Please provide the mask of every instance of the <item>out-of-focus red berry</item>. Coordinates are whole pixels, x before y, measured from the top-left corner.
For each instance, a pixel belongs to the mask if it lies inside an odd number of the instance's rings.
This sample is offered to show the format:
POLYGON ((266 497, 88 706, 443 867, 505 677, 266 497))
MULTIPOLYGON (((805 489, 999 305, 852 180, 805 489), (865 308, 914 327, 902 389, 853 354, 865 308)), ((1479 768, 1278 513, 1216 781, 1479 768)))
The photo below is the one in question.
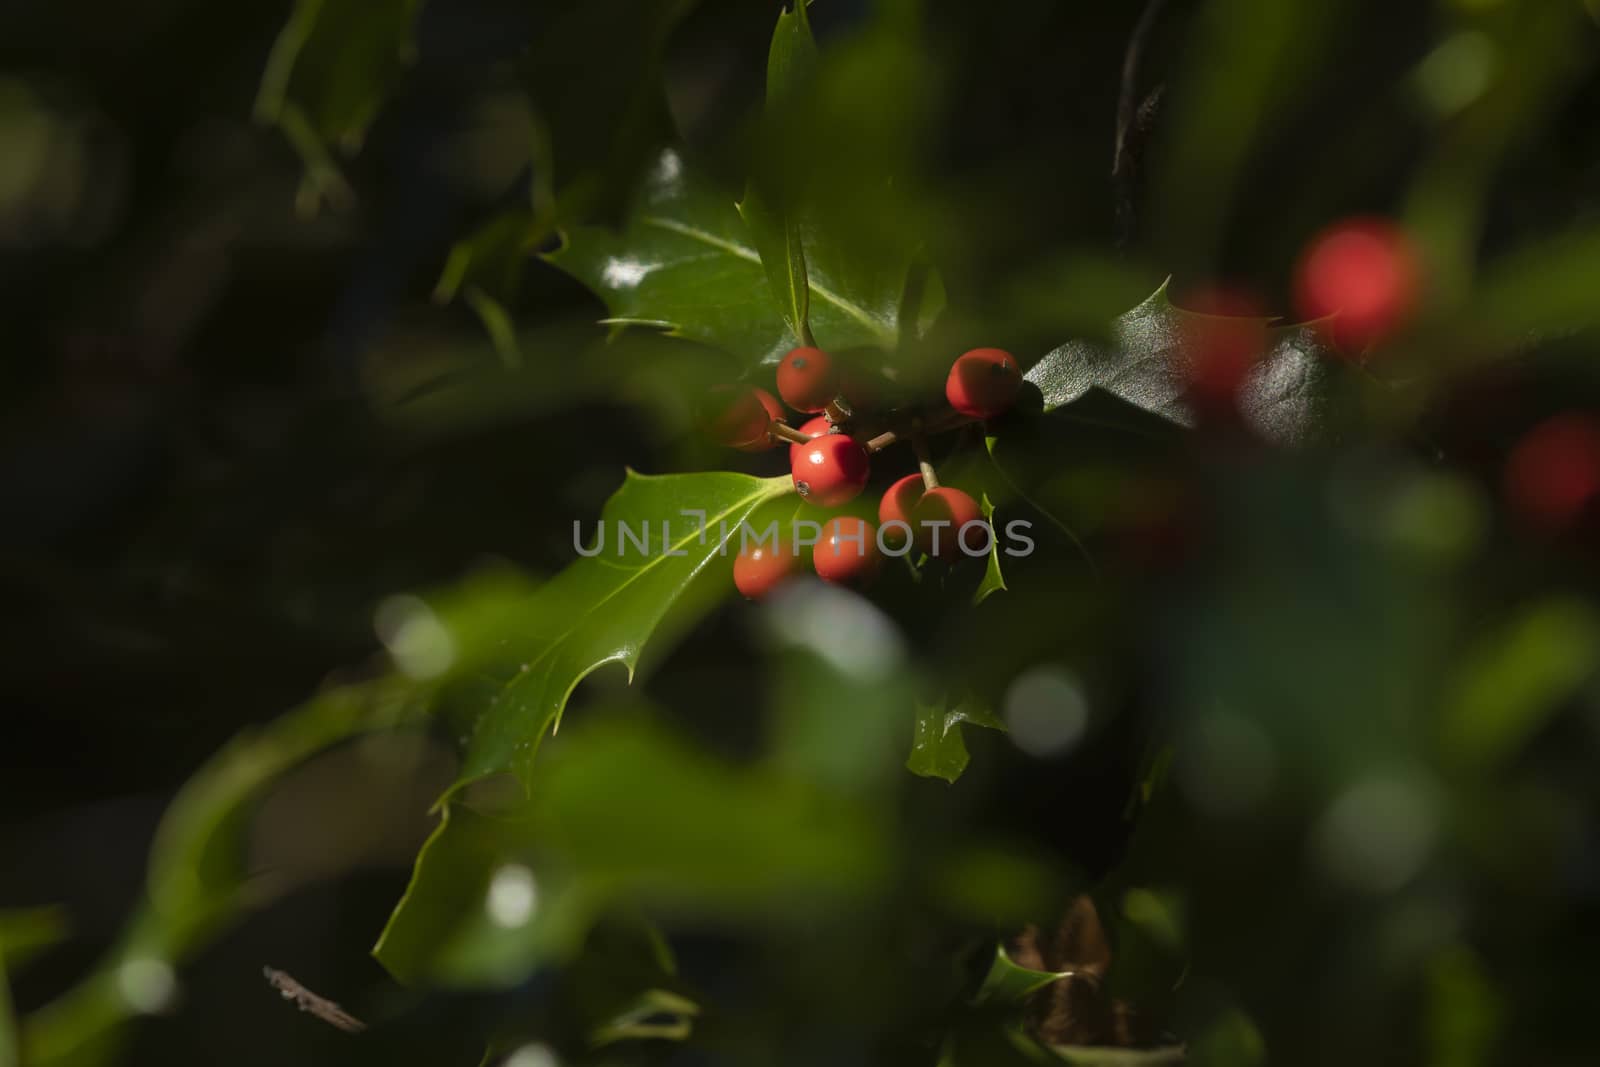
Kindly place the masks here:
POLYGON ((734 563, 733 574, 736 587, 747 598, 760 599, 792 575, 799 567, 800 557, 788 543, 780 539, 776 543, 750 545, 741 550, 734 563))
POLYGON ((813 564, 817 574, 826 581, 840 584, 861 585, 869 581, 878 569, 882 556, 876 540, 877 530, 871 523, 854 516, 839 516, 824 524, 821 537, 813 552, 813 564))
POLYGON ((847 502, 859 494, 869 478, 870 466, 868 454, 861 444, 847 435, 835 433, 815 438, 805 445, 795 445, 791 451, 791 471, 797 492, 809 502, 825 507, 835 507, 847 502))
POLYGON ((1327 320, 1321 328, 1337 348, 1348 353, 1357 353, 1388 337, 1413 313, 1420 294, 1422 273, 1418 253, 1409 238, 1392 222, 1375 217, 1345 220, 1320 233, 1309 243, 1297 266, 1295 281, 1296 310, 1305 320, 1327 320))
POLYGON ((762 391, 747 385, 725 385, 713 387, 704 409, 702 418, 706 433, 713 441, 733 448, 748 448, 759 445, 768 438, 767 430, 771 417, 760 396, 762 391))
POLYGON ((1505 467, 1505 492, 1512 507, 1527 520, 1548 528, 1558 528, 1572 523, 1600 492, 1600 420, 1584 414, 1568 413, 1549 418, 1529 431, 1515 446, 1505 467))
POLYGON ((1177 302, 1187 313, 1180 318, 1181 340, 1185 357, 1184 369, 1191 398, 1202 408, 1216 411, 1231 410, 1244 379, 1266 352, 1269 322, 1261 302, 1244 288, 1215 284, 1194 288, 1177 302))
MULTIPOLYGON (((764 389, 756 388, 755 392, 758 399, 767 412, 770 421, 784 421, 786 412, 776 397, 764 389)), ((741 451, 752 452, 769 450, 778 444, 780 440, 764 432, 759 440, 738 447, 741 451)))
POLYGON ((946 381, 946 398, 951 407, 962 414, 977 418, 989 418, 1002 414, 1013 405, 1021 388, 1022 376, 1016 360, 1009 352, 995 348, 981 348, 968 351, 954 361, 946 381))
POLYGON ((838 393, 838 375, 832 359, 825 351, 812 347, 800 347, 790 351, 778 365, 776 379, 779 394, 788 405, 802 412, 818 412, 825 409, 838 393))
POLYGON ((884 529, 885 542, 897 548, 913 539, 912 516, 916 505, 924 495, 925 483, 921 473, 914 473, 898 479, 886 491, 880 501, 878 513, 880 527, 884 529), (891 522, 905 523, 906 529, 896 526, 892 530, 887 528, 891 522))
MULTIPOLYGON (((983 521, 982 511, 977 501, 967 493, 948 485, 926 491, 913 509, 912 523, 916 544, 919 550, 936 559, 951 559, 961 553, 961 544, 958 540, 964 527, 971 523, 983 521)), ((975 547, 979 542, 970 539, 964 543, 975 547)))

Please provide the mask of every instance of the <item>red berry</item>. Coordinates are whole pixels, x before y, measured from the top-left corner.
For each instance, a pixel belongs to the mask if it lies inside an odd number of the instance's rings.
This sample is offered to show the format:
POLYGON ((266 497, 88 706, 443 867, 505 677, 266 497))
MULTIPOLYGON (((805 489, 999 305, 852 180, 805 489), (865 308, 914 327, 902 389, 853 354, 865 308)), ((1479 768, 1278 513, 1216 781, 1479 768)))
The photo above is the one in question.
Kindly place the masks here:
POLYGON ((747 385, 725 385, 713 387, 702 418, 708 435, 717 443, 736 448, 758 446, 768 438, 767 431, 771 418, 760 396, 761 391, 747 385))
POLYGON ((958 544, 962 529, 971 523, 982 522, 982 512, 977 502, 963 491, 950 487, 939 487, 925 492, 913 510, 912 521, 917 547, 931 557, 943 559, 951 558, 960 553, 962 544, 975 549, 986 542, 974 534, 970 534, 958 544))
POLYGON ((1238 391, 1251 369, 1266 352, 1268 332, 1268 318, 1256 298, 1247 291, 1223 285, 1209 285, 1193 291, 1183 298, 1182 305, 1190 314, 1182 315, 1180 332, 1190 395, 1197 405, 1212 410, 1232 409, 1238 391))
POLYGON ((813 552, 813 564, 819 577, 829 582, 854 585, 865 584, 876 572, 883 557, 876 541, 877 529, 871 523, 856 517, 842 516, 833 518, 823 526, 821 537, 813 552))
POLYGON ((1505 488, 1510 503, 1526 518, 1545 527, 1558 528, 1573 522, 1600 491, 1600 422, 1589 416, 1569 413, 1549 418, 1528 432, 1517 444, 1509 457, 1505 474, 1505 488))
POLYGON ((794 445, 791 451, 792 475, 798 493, 810 502, 825 507, 835 507, 853 499, 864 487, 870 474, 868 454, 861 444, 843 433, 832 433, 814 439, 804 445, 794 445))
POLYGON ((1390 335, 1407 318, 1417 303, 1421 282, 1421 267, 1413 244, 1397 226, 1383 219, 1354 219, 1338 223, 1314 238, 1303 254, 1296 271, 1295 298, 1299 315, 1310 320, 1329 319, 1323 330, 1336 346, 1347 352, 1359 352, 1390 335))
POLYGON ((789 577, 797 568, 801 558, 792 547, 780 539, 774 544, 755 544, 744 547, 735 559, 733 573, 735 585, 744 596, 751 599, 760 599, 789 577))
MULTIPOLYGON (((817 416, 803 423, 799 429, 801 433, 814 437, 828 434, 834 431, 834 425, 824 416, 817 416)), ((805 447, 798 443, 790 443, 790 457, 792 466, 799 462, 800 449, 805 447)))
POLYGON ((791 351, 778 365, 776 376, 778 391, 784 402, 797 410, 805 412, 823 411, 838 393, 838 377, 831 359, 825 351, 812 347, 800 347, 791 351))
POLYGON ((886 530, 885 537, 897 549, 911 539, 913 510, 924 494, 925 484, 921 473, 915 473, 903 477, 894 482, 884 494, 879 504, 878 513, 880 526, 886 530), (904 523, 906 528, 896 527, 892 530, 886 529, 891 522, 904 523))
POLYGON ((963 414, 978 418, 990 418, 1003 413, 1011 407, 1020 391, 1022 380, 1020 369, 1014 357, 1003 350, 992 348, 981 348, 966 352, 954 361, 946 382, 946 397, 952 408, 963 414))
MULTIPOLYGON (((767 413, 769 421, 784 421, 786 413, 780 403, 769 391, 755 387, 754 392, 767 413)), ((752 452, 769 450, 778 444, 780 440, 764 432, 762 437, 754 442, 738 446, 741 451, 752 452)))

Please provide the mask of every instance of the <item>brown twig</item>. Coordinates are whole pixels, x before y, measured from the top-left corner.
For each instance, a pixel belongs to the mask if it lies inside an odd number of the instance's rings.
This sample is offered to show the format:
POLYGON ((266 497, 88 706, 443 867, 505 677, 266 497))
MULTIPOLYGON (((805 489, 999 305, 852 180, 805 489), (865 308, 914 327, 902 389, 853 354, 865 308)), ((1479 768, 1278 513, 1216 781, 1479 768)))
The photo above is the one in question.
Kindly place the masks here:
POLYGON ((784 422, 775 420, 770 423, 768 430, 769 435, 798 444, 805 444, 811 440, 812 436, 790 426, 784 422))
POLYGON ((1166 5, 1166 0, 1148 0, 1130 36, 1123 61, 1111 174, 1116 192, 1118 216, 1121 230, 1120 243, 1125 243, 1131 235, 1134 194, 1132 188, 1138 153, 1136 140, 1133 135, 1146 127, 1160 94, 1159 87, 1146 98, 1141 107, 1139 92, 1139 71, 1149 39, 1166 5))
POLYGON ((928 450, 921 421, 920 419, 913 421, 911 439, 926 490, 938 489, 940 484, 928 450))
POLYGON ((269 983, 287 1000, 293 1001, 302 1012, 306 1012, 343 1031, 350 1033, 360 1033, 367 1029, 366 1024, 351 1015, 334 1002, 315 994, 285 972, 266 965, 262 971, 269 983))

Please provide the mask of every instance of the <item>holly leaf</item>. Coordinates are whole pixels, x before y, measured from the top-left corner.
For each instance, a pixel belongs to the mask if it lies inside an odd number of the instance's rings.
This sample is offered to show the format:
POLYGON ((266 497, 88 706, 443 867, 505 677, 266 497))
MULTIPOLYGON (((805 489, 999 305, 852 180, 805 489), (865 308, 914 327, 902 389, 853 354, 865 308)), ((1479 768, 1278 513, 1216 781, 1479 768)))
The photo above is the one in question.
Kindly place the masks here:
POLYGON ((632 679, 646 645, 689 623, 732 588, 727 576, 742 524, 762 503, 793 491, 789 476, 767 479, 722 472, 650 476, 629 471, 622 487, 608 501, 599 520, 599 538, 581 550, 584 555, 522 600, 500 624, 504 638, 494 649, 511 668, 481 703, 468 723, 461 770, 455 788, 502 771, 513 771, 527 784, 540 740, 557 725, 568 698, 581 680, 607 664, 620 664, 632 679))
MULTIPOLYGON (((1024 375, 1042 392, 1046 412, 1077 402, 1096 388, 1180 426, 1193 426, 1194 416, 1185 396, 1195 354, 1191 350, 1196 325, 1209 318, 1172 306, 1165 284, 1140 305, 1122 315, 1113 323, 1109 345, 1074 340, 1049 352, 1024 375)), ((1241 385, 1239 403, 1243 417, 1270 441, 1295 445, 1316 437, 1326 426, 1333 359, 1311 326, 1302 325, 1269 331, 1266 351, 1241 385)))
POLYGON ((1055 982, 1072 975, 1073 971, 1049 972, 1023 967, 1012 960, 1002 944, 996 946, 994 959, 975 997, 975 1003, 1019 1004, 1031 995, 1055 982))
MULTIPOLYGON (((717 347, 755 363, 776 361, 800 342, 792 328, 772 311, 771 285, 753 237, 731 198, 692 170, 676 150, 667 149, 657 159, 622 231, 587 225, 565 231, 561 247, 545 258, 599 295, 610 311, 603 323, 651 327, 717 347)), ((836 349, 861 345, 893 348, 898 336, 898 296, 861 298, 812 262, 807 269, 808 320, 820 343, 836 349)))
POLYGON ((943 701, 931 704, 918 703, 915 715, 912 748, 906 762, 908 771, 923 777, 936 777, 952 783, 964 772, 970 758, 961 727, 967 723, 987 728, 1005 730, 1004 726, 986 706, 970 700, 951 708, 943 701))
MULTIPOLYGON (((974 594, 973 601, 974 605, 980 604, 995 592, 1006 590, 1006 584, 1001 570, 1000 559, 1000 542, 997 534, 992 542, 984 576, 974 594)), ((980 505, 983 516, 992 531, 995 527, 995 507, 985 492, 980 498, 980 505)))
MULTIPOLYGON (((793 334, 808 344, 813 343, 809 323, 809 283, 800 219, 792 204, 793 192, 782 179, 784 167, 768 167, 751 181, 737 210, 747 225, 760 256, 779 311, 793 334)), ((766 120, 769 125, 780 125, 787 111, 804 105, 805 87, 815 73, 818 55, 808 20, 806 0, 797 0, 794 8, 780 13, 770 47, 767 76, 766 120)), ((777 140, 777 131, 768 131, 768 137, 777 140)))

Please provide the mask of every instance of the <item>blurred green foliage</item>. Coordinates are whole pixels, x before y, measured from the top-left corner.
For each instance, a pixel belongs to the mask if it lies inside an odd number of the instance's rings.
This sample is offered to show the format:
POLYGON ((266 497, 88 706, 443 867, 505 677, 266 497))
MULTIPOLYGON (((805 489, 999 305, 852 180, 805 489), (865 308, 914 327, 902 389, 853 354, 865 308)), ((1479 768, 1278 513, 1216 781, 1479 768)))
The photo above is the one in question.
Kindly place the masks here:
MULTIPOLYGON (((0 1066, 11 1051, 13 998, 27 1065, 170 1061, 208 1021, 184 997, 258 996, 262 950, 381 963, 335 970, 373 1029, 324 1058, 559 1063, 1571 1064, 1590 1057, 1588 947, 1600 925, 1600 636, 1595 617, 1600 456, 1568 457, 1584 504, 1561 525, 1518 511, 1506 459, 1529 429, 1557 412, 1595 413, 1600 270, 1600 38, 1590 4, 1544 0, 1389 5, 1363 0, 1173 0, 1128 51, 1140 5, 817 0, 815 4, 302 0, 210 16, 197 5, 129 5, 125 21, 0 14, 0 255, 10 322, 4 491, 16 514, 0 562, 20 619, 8 629, 7 795, 21 834, 77 801, 170 791, 137 885, 116 885, 110 918, 0 910, 0 955, 19 995, 0 999, 0 1066), (983 343, 1015 351, 1033 387, 1017 412, 934 444, 946 481, 974 491, 995 523, 1029 520, 1037 551, 942 569, 889 566, 870 595, 803 582, 763 605, 731 603, 726 524, 799 515, 782 457, 715 450, 693 425, 711 385, 765 383, 785 350, 810 339, 866 366, 891 403, 934 402, 953 353, 983 343), (1407 329, 1356 359, 1289 315, 1295 257, 1326 223, 1359 212, 1394 216, 1420 245, 1428 285, 1407 329), (1105 988, 1140 1018, 1142 1047, 1050 1046, 1028 1006, 1073 972, 1020 968, 1005 947, 1030 922, 1049 933, 1077 893, 1090 893, 1111 944, 1105 988), (307 892, 270 839, 327 845, 332 811, 377 788, 417 856, 386 855, 388 881, 317 936, 248 939, 307 892), (1185 309, 1211 285, 1247 290, 1273 320, 1234 411, 1199 404, 1189 389, 1207 316, 1185 309), (321 787, 309 818, 272 822, 296 774, 345 756, 382 774, 321 787), (621 521, 674 551, 619 555, 621 521), (585 559, 575 538, 599 520, 613 540, 585 559), (431 812, 395 782, 433 790, 431 812)), ((117 880, 24 853, 6 858, 5 908, 117 880)), ((236 1031, 229 1059, 274 1062, 271 1044, 236 1031)), ((903 444, 877 454, 874 486, 913 466, 903 444)))

